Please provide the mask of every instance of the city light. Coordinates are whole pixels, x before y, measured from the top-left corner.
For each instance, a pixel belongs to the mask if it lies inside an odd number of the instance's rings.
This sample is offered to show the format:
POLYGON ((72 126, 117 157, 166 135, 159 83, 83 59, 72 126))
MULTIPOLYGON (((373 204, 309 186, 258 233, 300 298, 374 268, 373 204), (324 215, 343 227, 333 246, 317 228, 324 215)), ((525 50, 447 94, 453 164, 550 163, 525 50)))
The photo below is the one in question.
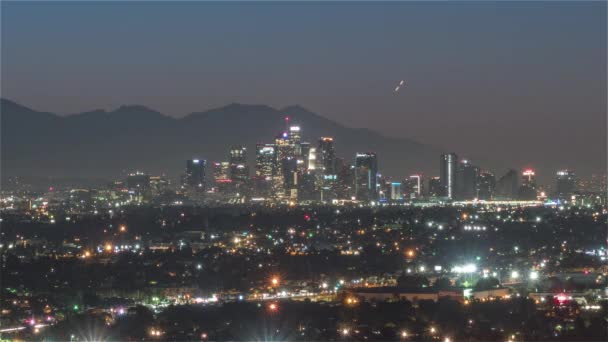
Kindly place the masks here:
POLYGON ((465 264, 467 265, 459 266, 455 266, 452 268, 452 272, 457 273, 473 273, 477 271, 477 266, 474 264, 465 264))

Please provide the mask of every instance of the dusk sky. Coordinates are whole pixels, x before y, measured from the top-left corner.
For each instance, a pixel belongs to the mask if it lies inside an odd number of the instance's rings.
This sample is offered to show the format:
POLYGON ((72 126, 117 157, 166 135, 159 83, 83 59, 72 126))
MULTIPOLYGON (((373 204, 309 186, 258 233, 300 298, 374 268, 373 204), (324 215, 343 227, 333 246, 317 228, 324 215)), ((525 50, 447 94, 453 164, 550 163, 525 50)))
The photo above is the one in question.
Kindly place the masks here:
POLYGON ((370 128, 390 136, 406 137, 461 153, 495 158, 504 154, 523 167, 541 159, 550 164, 597 172, 606 170, 606 2, 528 2, 374 3, 179 3, 2 3, 2 96, 35 109, 66 114, 101 108, 110 110, 124 104, 141 104, 175 117, 220 106, 233 102, 264 104, 276 107, 297 104, 348 126, 370 128), (402 78, 407 86, 396 94, 393 89, 402 78))

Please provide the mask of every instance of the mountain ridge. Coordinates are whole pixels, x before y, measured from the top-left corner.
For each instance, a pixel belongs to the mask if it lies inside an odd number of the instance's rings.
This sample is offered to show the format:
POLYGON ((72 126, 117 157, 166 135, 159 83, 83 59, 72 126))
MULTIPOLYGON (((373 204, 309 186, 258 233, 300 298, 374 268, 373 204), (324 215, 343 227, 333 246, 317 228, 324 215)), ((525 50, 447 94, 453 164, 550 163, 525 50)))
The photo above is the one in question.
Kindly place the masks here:
POLYGON ((336 144, 336 155, 351 162, 356 151, 377 151, 381 171, 400 179, 412 172, 430 172, 436 169, 440 152, 437 148, 404 138, 388 137, 367 128, 349 128, 299 105, 288 106, 278 109, 266 105, 233 103, 204 111, 190 113, 183 117, 175 118, 141 105, 124 105, 112 110, 99 109, 66 115, 37 111, 3 97, 0 102, 2 155, 2 177, 17 175, 25 176, 82 177, 117 177, 131 170, 139 169, 154 174, 164 172, 175 178, 183 172, 186 159, 197 157, 210 161, 227 160, 230 145, 245 145, 248 149, 248 159, 253 170, 256 143, 265 142, 270 143, 286 128, 285 117, 302 126, 303 141, 308 141, 315 147, 320 136, 334 136, 336 144))

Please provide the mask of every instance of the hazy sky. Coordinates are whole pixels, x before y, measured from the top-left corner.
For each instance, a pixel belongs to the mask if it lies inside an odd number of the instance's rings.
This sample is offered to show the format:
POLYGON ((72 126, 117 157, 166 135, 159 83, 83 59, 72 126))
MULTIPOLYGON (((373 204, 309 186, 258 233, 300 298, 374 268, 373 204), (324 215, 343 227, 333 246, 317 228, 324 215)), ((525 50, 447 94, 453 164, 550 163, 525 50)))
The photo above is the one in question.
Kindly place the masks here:
POLYGON ((123 104, 141 104, 175 116, 236 102, 266 104, 278 107, 297 103, 348 126, 369 127, 387 135, 408 137, 465 154, 506 157, 520 168, 542 159, 548 165, 600 171, 606 169, 606 2, 529 2, 333 3, 167 3, 152 2, 134 3, 2 3, 1 95, 38 110, 70 113, 99 108, 112 109, 123 104), (392 91, 401 78, 406 80, 408 86, 397 94, 392 91))

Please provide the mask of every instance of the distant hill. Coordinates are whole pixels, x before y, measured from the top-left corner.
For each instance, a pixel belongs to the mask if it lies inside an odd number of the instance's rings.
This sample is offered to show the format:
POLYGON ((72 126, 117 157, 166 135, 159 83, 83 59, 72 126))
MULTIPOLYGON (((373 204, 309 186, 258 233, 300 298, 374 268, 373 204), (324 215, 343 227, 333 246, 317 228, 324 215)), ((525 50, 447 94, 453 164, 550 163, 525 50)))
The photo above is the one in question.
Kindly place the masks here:
POLYGON ((140 170, 154 174, 165 173, 175 179, 184 172, 185 160, 196 156, 210 161, 227 160, 228 148, 235 143, 247 146, 252 166, 255 158, 255 144, 259 142, 273 142, 275 136, 285 129, 284 117, 289 115, 291 122, 301 124, 303 141, 311 142, 315 147, 320 136, 334 136, 337 155, 349 161, 353 160, 355 151, 373 151, 378 154, 380 171, 400 179, 412 172, 424 172, 431 175, 438 173, 439 149, 410 140, 387 137, 367 129, 348 128, 299 106, 293 106, 277 109, 262 105, 230 104, 220 108, 190 114, 182 118, 173 118, 142 106, 123 106, 113 111, 98 110, 65 116, 36 111, 6 99, 2 99, 0 107, 1 123, 1 164, 2 178, 17 175, 26 177, 83 178, 108 178, 119 177, 129 171, 140 170))

